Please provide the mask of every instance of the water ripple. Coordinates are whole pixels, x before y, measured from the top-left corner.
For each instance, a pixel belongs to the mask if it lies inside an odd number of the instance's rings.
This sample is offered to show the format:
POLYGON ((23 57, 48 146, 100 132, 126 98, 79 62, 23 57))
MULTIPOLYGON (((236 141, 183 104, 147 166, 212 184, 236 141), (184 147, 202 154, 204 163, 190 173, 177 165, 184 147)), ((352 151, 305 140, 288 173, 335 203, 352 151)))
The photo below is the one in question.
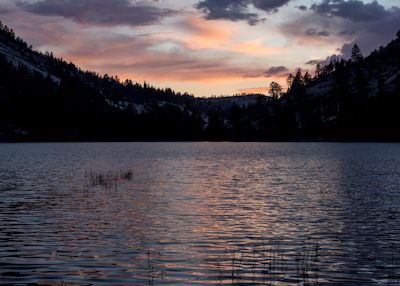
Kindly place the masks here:
POLYGON ((314 285, 397 285, 400 281, 399 215, 400 147, 396 144, 261 143, 88 143, 80 144, 0 144, 0 284, 65 285, 314 285), (120 175, 114 184, 89 183, 86 175, 89 170, 97 170, 100 174, 121 174, 121 170, 133 170, 133 179, 120 175))

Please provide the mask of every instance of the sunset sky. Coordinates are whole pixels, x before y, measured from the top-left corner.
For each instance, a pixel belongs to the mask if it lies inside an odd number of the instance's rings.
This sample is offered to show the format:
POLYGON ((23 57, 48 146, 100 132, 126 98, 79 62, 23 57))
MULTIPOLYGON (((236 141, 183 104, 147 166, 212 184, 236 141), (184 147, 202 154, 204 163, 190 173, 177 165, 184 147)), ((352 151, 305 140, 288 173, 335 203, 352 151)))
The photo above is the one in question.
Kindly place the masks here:
POLYGON ((228 95, 252 91, 266 92, 269 82, 276 81, 285 84, 287 74, 297 68, 307 69, 313 73, 315 63, 333 55, 343 55, 347 57, 353 43, 357 42, 365 54, 391 40, 400 28, 400 0, 363 1, 357 0, 157 0, 140 1, 119 0, 0 0, 0 19, 36 49, 43 51, 47 50, 85 69, 116 75, 123 79, 129 78, 138 82, 146 81, 158 87, 170 87, 178 91, 191 93, 197 96, 228 95))

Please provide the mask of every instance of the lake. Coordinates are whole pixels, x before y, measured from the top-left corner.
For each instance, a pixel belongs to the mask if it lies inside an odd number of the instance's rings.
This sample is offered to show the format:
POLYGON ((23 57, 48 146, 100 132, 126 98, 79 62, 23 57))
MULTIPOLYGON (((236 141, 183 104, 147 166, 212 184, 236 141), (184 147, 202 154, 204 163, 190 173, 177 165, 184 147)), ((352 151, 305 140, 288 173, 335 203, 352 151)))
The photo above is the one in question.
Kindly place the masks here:
POLYGON ((398 285, 400 281, 400 144, 346 143, 64 143, 50 144, 0 144, 0 284, 63 285, 358 285, 398 285))

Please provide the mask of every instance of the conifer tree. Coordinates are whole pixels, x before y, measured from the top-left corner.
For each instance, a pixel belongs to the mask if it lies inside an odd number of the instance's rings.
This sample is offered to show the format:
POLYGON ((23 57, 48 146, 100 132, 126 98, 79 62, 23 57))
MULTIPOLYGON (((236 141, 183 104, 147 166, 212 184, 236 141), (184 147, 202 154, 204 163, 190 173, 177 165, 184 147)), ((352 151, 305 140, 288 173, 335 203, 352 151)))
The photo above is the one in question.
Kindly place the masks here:
POLYGON ((315 74, 316 77, 318 78, 322 73, 322 69, 320 63, 318 63, 316 67, 315 74))
POLYGON ((269 95, 276 100, 280 98, 282 94, 282 88, 280 84, 276 82, 271 82, 269 89, 269 95))
POLYGON ((311 83, 311 76, 307 70, 306 73, 305 73, 303 78, 304 82, 305 85, 306 83, 306 85, 310 83, 311 83))
POLYGON ((352 49, 351 59, 353 62, 357 62, 363 59, 363 56, 360 49, 356 43, 355 43, 352 49))
POLYGON ((294 76, 290 73, 287 78, 287 83, 288 89, 290 89, 293 83, 294 76))
POLYGON ((304 78, 300 69, 298 69, 294 78, 292 86, 302 86, 304 83, 304 78))

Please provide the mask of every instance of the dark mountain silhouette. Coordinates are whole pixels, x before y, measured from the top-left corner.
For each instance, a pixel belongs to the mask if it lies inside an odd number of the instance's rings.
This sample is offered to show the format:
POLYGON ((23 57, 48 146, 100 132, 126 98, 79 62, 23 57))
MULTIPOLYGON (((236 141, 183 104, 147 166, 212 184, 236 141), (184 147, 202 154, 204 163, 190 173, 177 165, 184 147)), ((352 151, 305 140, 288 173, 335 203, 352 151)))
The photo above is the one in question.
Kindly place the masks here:
POLYGON ((397 108, 400 94, 400 38, 393 40, 387 47, 379 49, 366 58, 356 51, 352 60, 331 62, 328 66, 320 67, 316 76, 304 75, 300 72, 291 78, 289 90, 281 96, 279 86, 273 85, 274 96, 251 95, 205 98, 196 98, 186 93, 177 93, 169 89, 161 89, 153 87, 147 83, 140 84, 127 80, 123 83, 116 77, 82 70, 48 52, 44 53, 36 52, 5 25, 0 24, 0 140, 7 141, 106 141, 171 140, 235 140, 239 141, 300 140, 400 140, 400 132, 397 108))

